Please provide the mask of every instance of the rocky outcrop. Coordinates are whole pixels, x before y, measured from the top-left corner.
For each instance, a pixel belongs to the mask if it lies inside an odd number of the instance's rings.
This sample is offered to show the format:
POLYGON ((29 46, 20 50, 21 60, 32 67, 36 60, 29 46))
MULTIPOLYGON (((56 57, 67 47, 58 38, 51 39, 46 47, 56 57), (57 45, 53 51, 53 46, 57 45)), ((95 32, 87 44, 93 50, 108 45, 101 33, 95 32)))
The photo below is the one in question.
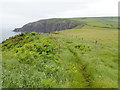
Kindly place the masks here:
POLYGON ((63 30, 67 29, 71 29, 77 26, 77 25, 74 21, 70 20, 60 19, 45 19, 47 20, 42 20, 35 22, 29 23, 25 25, 21 28, 17 28, 14 30, 12 31, 19 32, 36 32, 41 33, 39 32, 49 33, 50 32, 63 30))

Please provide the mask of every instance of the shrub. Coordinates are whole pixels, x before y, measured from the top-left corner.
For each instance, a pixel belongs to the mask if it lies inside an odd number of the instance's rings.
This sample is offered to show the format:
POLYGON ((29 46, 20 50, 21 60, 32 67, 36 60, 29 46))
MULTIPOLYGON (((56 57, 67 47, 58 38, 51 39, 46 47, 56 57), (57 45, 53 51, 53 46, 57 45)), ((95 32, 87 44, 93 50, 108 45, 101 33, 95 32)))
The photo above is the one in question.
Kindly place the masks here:
POLYGON ((26 34, 23 33, 19 34, 19 36, 26 36, 24 35, 26 34))
POLYGON ((36 35, 38 33, 34 32, 31 32, 31 35, 36 35))
POLYGON ((25 34, 28 34, 30 32, 25 32, 25 34))

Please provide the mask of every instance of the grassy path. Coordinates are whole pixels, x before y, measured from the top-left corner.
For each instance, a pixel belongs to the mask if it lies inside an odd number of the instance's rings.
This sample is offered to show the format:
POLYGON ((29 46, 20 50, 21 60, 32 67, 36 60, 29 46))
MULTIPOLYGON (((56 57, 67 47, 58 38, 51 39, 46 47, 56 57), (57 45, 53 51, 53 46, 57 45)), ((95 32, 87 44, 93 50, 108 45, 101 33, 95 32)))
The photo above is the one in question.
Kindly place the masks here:
MULTIPOLYGON (((87 69, 84 65, 82 60, 81 59, 79 52, 75 51, 73 48, 74 44, 73 46, 72 41, 68 41, 74 38, 70 35, 64 35, 64 33, 61 37, 65 38, 63 37, 67 38, 69 38, 63 41, 63 39, 58 40, 58 38, 59 37, 53 36, 56 37, 58 42, 60 45, 60 47, 61 45, 62 47, 63 45, 62 50, 64 46, 64 49, 64 51, 65 51, 69 53, 70 53, 69 56, 67 56, 67 53, 66 56, 67 57, 71 57, 70 58, 66 58, 66 60, 64 56, 61 57, 64 58, 63 60, 68 62, 64 62, 67 63, 71 62, 76 65, 74 66, 78 69, 79 75, 79 77, 77 78, 82 78, 82 80, 78 79, 76 81, 77 82, 79 83, 79 87, 82 82, 82 86, 81 87, 87 88, 91 88, 92 87, 92 83, 91 76, 87 69), (74 62, 71 61, 73 60, 74 62)), ((80 40, 78 39, 76 40, 74 41, 77 42, 80 40)))
POLYGON ((76 59, 77 62, 76 63, 77 67, 79 67, 81 73, 85 81, 86 85, 85 87, 92 87, 91 81, 92 83, 91 79, 90 75, 91 76, 85 67, 82 63, 78 54, 76 54, 78 53, 72 50, 72 49, 68 47, 68 50, 73 54, 76 59))

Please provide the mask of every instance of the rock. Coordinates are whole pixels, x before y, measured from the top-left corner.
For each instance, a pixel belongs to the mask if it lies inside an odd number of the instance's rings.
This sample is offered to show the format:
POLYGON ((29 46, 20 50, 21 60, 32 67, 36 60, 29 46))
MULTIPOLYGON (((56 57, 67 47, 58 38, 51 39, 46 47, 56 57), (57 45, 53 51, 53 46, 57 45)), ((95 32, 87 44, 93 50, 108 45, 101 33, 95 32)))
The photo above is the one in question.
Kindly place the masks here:
POLYGON ((49 33, 50 32, 63 30, 67 29, 71 29, 77 26, 78 24, 77 25, 74 21, 65 19, 47 19, 45 20, 40 20, 36 22, 29 23, 25 25, 21 28, 16 28, 12 31, 19 32, 30 32, 28 33, 33 32, 34 32, 41 33, 39 32, 49 33))

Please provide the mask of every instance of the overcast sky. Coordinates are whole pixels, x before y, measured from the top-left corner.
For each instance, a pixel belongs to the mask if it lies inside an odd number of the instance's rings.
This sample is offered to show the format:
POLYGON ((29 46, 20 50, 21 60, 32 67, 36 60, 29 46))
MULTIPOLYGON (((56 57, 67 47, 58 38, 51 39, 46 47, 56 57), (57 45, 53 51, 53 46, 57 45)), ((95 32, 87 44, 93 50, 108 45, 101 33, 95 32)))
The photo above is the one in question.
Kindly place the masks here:
POLYGON ((10 27, 14 28, 16 27, 20 27, 25 24, 29 22, 36 21, 42 19, 51 18, 55 18, 72 17, 92 17, 109 16, 117 16, 118 14, 118 1, 120 0, 0 0, 0 5, 1 15, 0 13, 2 20, 2 26, 5 27, 10 27))

